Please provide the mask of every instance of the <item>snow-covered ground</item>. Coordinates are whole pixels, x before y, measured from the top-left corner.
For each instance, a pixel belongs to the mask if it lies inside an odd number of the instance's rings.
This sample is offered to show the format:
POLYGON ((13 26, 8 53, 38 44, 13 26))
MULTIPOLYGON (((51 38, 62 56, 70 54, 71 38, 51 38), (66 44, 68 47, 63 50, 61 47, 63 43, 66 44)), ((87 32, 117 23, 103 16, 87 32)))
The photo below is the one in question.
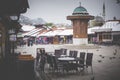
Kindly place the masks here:
MULTIPOLYGON (((69 54, 69 50, 77 50, 79 52, 92 52, 93 54, 93 68, 95 79, 96 80, 120 80, 120 75, 119 77, 120 73, 120 47, 116 46, 109 46, 93 45, 87 45, 89 46, 81 45, 82 46, 74 45, 54 45, 48 44, 50 45, 34 45, 31 47, 23 46, 25 47, 19 47, 14 51, 21 52, 23 54, 31 54, 34 58, 36 55, 36 48, 45 48, 45 51, 48 52, 54 52, 55 49, 64 48, 68 49, 67 53, 69 54)), ((73 76, 72 78, 72 75, 70 76, 69 77, 67 80, 91 80, 87 78, 89 77, 86 76, 89 76, 85 74, 84 76, 73 76)), ((88 73, 90 72, 91 68, 88 68, 88 73)), ((59 80, 63 80, 65 79, 61 79, 59 80)), ((79 57, 79 54, 78 55, 79 57)))

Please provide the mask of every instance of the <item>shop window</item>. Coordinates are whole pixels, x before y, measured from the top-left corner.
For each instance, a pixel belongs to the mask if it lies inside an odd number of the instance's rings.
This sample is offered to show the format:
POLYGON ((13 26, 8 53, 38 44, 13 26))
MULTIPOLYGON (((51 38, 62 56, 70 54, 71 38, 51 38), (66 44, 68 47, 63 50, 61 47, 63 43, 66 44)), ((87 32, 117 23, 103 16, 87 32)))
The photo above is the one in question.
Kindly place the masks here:
POLYGON ((103 38, 106 39, 111 39, 111 35, 109 34, 107 35, 103 35, 103 38))

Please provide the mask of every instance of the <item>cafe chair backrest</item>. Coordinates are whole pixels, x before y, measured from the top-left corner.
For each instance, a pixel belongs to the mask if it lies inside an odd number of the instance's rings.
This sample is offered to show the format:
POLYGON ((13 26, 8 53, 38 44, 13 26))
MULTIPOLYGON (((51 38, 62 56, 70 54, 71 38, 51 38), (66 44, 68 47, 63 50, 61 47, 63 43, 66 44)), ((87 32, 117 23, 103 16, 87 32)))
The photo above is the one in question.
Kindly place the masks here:
POLYGON ((50 66, 51 67, 53 68, 53 60, 52 55, 47 55, 47 62, 50 66))
POLYGON ((74 51, 70 50, 69 52, 69 56, 72 57, 73 57, 74 51))
POLYGON ((68 54, 67 53, 67 49, 61 48, 60 51, 61 49, 61 54, 64 55, 68 54))
POLYGON ((83 52, 80 52, 80 64, 84 64, 85 58, 85 54, 87 53, 83 52))
POLYGON ((86 62, 87 67, 88 66, 92 66, 93 53, 87 53, 86 62))
POLYGON ((54 54, 56 57, 60 57, 61 53, 61 50, 57 49, 56 48, 54 54))
POLYGON ((36 52, 41 54, 44 53, 45 53, 45 48, 37 48, 36 52))
POLYGON ((76 51, 70 50, 69 52, 69 56, 72 57, 77 58, 78 51, 76 51))
POLYGON ((78 51, 74 51, 73 56, 75 58, 77 58, 78 51))

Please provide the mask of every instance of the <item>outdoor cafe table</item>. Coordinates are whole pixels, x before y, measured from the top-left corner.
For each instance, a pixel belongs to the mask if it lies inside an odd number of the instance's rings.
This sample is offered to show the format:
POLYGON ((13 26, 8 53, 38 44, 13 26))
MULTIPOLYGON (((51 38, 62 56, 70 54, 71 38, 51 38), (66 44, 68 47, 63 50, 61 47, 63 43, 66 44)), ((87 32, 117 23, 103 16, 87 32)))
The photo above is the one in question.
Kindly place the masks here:
POLYGON ((77 63, 78 62, 78 58, 71 57, 67 56, 63 57, 59 57, 58 60, 58 61, 62 62, 73 63, 77 63))
POLYGON ((57 59, 60 61, 75 61, 76 59, 72 57, 61 57, 57 59))
POLYGON ((67 68, 67 71, 72 70, 77 70, 77 59, 73 57, 61 57, 57 59, 61 62, 62 62, 66 70, 67 68))

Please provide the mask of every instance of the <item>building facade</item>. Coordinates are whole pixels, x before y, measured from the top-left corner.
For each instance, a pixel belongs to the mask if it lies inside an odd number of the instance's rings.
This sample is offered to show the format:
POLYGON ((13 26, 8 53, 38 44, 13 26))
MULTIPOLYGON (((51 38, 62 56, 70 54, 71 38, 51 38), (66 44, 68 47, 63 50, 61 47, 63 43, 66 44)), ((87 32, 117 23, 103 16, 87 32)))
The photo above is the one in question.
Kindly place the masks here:
POLYGON ((88 25, 88 21, 94 18, 93 16, 89 15, 89 14, 85 8, 80 5, 79 7, 75 8, 72 15, 68 16, 67 15, 67 20, 71 20, 73 25, 73 44, 77 45, 82 44, 88 44, 88 37, 87 33, 88 25))
POLYGON ((96 42, 99 43, 109 43, 116 44, 120 44, 119 42, 120 38, 119 35, 120 37, 120 20, 110 20, 106 22, 105 23, 104 25, 100 27, 95 29, 95 28, 91 30, 96 34, 96 42))

